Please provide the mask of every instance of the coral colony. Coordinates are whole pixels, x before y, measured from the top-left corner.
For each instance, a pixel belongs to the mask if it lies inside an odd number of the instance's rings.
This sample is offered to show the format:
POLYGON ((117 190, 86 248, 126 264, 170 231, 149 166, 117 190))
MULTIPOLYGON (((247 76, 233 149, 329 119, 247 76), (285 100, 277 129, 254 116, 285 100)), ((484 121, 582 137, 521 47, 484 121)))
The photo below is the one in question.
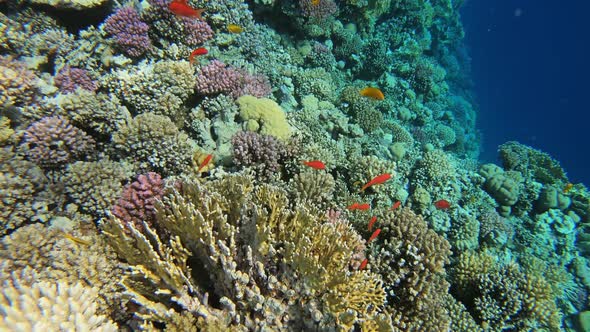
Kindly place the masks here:
POLYGON ((499 146, 500 165, 479 163, 479 138, 459 10, 462 1, 264 0, 154 0, 114 3, 103 0, 0 0, 0 231, 0 331, 130 331, 590 331, 588 293, 590 281, 590 194, 584 184, 571 184, 558 162, 543 152, 513 141, 499 146))

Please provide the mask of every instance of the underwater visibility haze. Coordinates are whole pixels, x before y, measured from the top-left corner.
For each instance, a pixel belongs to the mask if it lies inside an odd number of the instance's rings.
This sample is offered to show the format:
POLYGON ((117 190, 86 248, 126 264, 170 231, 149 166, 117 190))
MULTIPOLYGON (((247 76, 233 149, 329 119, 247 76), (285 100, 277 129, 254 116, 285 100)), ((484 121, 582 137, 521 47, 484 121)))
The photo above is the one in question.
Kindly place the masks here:
POLYGON ((499 42, 511 25, 538 14, 539 8, 511 5, 511 15, 478 19, 474 13, 489 12, 483 1, 441 0, 140 0, 0 0, 0 331, 590 331, 588 292, 590 288, 590 197, 583 165, 588 151, 584 119, 571 112, 570 122, 561 118, 571 110, 583 110, 581 84, 555 82, 575 76, 579 53, 566 60, 556 52, 524 53, 528 40, 513 51, 500 48, 527 37, 521 33, 499 42))

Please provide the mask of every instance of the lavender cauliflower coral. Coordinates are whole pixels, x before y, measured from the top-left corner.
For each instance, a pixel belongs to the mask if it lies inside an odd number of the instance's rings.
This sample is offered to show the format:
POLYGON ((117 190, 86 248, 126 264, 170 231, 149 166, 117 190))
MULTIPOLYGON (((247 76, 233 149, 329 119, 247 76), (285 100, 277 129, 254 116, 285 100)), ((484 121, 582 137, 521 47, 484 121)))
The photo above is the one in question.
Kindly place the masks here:
POLYGON ((77 160, 93 149, 95 143, 93 139, 83 131, 72 125, 66 118, 59 117, 46 117, 30 125, 25 131, 24 136, 23 146, 28 159, 44 167, 56 167, 77 160))
POLYGON ((239 166, 251 167, 260 175, 268 179, 281 170, 281 166, 291 154, 288 150, 284 143, 273 136, 267 135, 262 135, 252 132, 239 132, 232 138, 233 154, 233 159, 235 164, 239 166))
POLYGON ((97 85, 86 70, 78 68, 73 68, 66 66, 60 70, 54 78, 54 82, 57 87, 63 92, 68 93, 72 93, 79 87, 85 90, 92 91, 97 91, 97 85))
POLYGON ((151 41, 148 35, 149 26, 141 20, 139 15, 136 10, 131 7, 123 7, 118 10, 112 15, 107 18, 104 25, 104 30, 108 33, 114 36, 116 44, 128 55, 134 57, 139 57, 152 47, 151 41))
POLYGON ((267 78, 261 75, 252 75, 244 70, 228 66, 222 62, 217 60, 213 60, 207 65, 200 68, 197 77, 196 90, 202 94, 212 94, 223 93, 232 96, 234 99, 244 95, 251 95, 257 97, 264 97, 270 95, 271 88, 267 78))

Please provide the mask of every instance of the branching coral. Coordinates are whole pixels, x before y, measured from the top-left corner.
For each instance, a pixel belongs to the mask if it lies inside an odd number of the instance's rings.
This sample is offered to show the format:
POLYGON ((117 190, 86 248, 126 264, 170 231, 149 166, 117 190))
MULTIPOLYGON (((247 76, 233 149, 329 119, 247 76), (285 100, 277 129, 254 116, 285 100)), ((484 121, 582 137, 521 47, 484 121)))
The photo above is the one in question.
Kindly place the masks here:
POLYGON ((145 223, 143 234, 131 224, 122 225, 117 219, 107 220, 105 230, 116 251, 132 265, 130 275, 125 283, 133 300, 146 308, 138 318, 169 323, 176 303, 197 317, 197 327, 215 323, 228 328, 287 330, 317 327, 350 329, 356 324, 376 318, 385 298, 379 277, 367 271, 350 271, 349 265, 355 251, 362 243, 358 234, 346 222, 327 222, 321 215, 302 206, 290 206, 285 192, 269 185, 254 187, 251 178, 239 174, 206 184, 185 180, 178 190, 165 196, 156 209, 157 223, 169 233, 166 240, 145 223), (159 312, 169 312, 167 317, 153 314, 163 307, 159 312))
POLYGON ((137 116, 131 121, 120 128, 113 136, 113 140, 118 150, 122 152, 124 157, 130 158, 132 162, 138 162, 141 170, 150 171, 156 171, 164 175, 179 174, 188 169, 191 162, 193 148, 190 140, 187 134, 179 130, 168 117, 149 113, 144 113, 137 116))
POLYGON ((69 162, 75 161, 83 156, 93 149, 95 143, 94 139, 78 128, 72 125, 66 118, 60 117, 45 117, 29 126, 24 133, 24 140, 22 145, 29 160, 45 167, 52 167, 61 166, 69 162))
POLYGON ((26 68, 25 64, 8 56, 0 56, 0 105, 6 104, 8 105, 13 104, 18 105, 23 104, 27 104, 33 101, 37 88, 36 84, 38 79, 34 73, 26 68))
POLYGON ((375 247, 370 250, 371 255, 369 259, 376 272, 382 275, 384 279, 384 286, 387 292, 389 305, 386 310, 391 314, 394 326, 403 330, 417 330, 432 331, 447 330, 450 323, 449 315, 443 305, 449 285, 444 278, 445 266, 449 261, 450 251, 450 245, 446 239, 428 228, 427 224, 421 216, 414 214, 409 208, 404 208, 391 215, 380 219, 381 231, 376 241, 375 247))

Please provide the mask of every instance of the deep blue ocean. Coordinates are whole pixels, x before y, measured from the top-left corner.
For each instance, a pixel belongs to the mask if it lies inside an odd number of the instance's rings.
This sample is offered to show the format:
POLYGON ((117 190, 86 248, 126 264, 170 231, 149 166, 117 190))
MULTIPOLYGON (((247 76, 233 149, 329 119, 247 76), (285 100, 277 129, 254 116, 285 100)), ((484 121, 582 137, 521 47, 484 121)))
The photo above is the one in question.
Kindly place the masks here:
POLYGON ((466 1, 462 13, 466 34, 466 41, 472 60, 472 73, 479 110, 479 127, 482 133, 482 160, 488 162, 497 161, 497 146, 507 141, 515 140, 548 153, 560 162, 573 183, 581 182, 590 185, 590 81, 590 24, 588 18, 590 11, 590 1, 535 1, 515 0, 511 1, 466 1))

